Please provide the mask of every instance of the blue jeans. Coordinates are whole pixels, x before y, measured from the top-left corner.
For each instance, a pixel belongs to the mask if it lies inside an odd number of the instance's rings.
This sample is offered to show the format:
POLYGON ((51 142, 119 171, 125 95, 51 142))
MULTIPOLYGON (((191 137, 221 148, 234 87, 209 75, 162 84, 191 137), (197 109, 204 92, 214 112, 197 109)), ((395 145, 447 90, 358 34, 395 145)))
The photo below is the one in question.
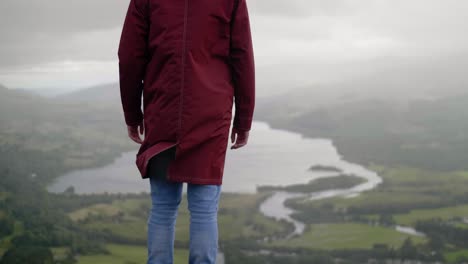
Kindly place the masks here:
MULTIPOLYGON (((152 206, 148 220, 148 259, 147 264, 173 264, 173 260, 175 233, 175 226, 178 208, 182 198, 183 187, 183 183, 166 181, 166 172, 167 166, 174 154, 174 149, 169 149, 152 158, 150 161, 148 170, 150 174, 149 178, 151 189, 152 206)), ((217 217, 218 207, 221 190, 221 185, 205 185, 193 184, 187 183, 187 191, 188 209, 190 213, 189 252, 188 264, 215 264, 218 250, 218 232, 217 217)))

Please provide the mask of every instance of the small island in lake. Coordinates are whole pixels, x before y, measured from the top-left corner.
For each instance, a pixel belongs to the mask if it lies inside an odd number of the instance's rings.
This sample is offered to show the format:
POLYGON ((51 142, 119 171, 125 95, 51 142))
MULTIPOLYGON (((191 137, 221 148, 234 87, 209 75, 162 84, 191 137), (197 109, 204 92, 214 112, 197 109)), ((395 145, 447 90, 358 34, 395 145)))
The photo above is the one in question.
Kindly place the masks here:
POLYGON ((336 176, 324 178, 320 178, 315 180, 312 180, 305 184, 298 184, 283 186, 275 186, 267 185, 257 186, 257 192, 268 191, 286 191, 293 192, 306 193, 322 191, 336 189, 344 189, 351 188, 366 181, 365 179, 358 177, 354 175, 341 174, 336 176))
POLYGON ((315 171, 336 172, 341 172, 343 171, 339 168, 333 166, 319 165, 313 165, 307 170, 311 171, 315 171))

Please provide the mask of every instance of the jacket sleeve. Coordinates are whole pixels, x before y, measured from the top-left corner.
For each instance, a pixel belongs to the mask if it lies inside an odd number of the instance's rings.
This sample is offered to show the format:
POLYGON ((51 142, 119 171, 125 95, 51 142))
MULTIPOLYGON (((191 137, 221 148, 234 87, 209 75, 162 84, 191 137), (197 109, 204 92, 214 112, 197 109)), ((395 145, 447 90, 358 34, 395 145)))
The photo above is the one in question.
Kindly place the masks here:
POLYGON ((251 129, 255 104, 255 72, 253 46, 252 41, 249 17, 246 0, 238 0, 237 10, 234 10, 232 19, 230 57, 231 63, 232 75, 234 87, 235 105, 235 113, 233 127, 242 130, 247 131, 251 129))
POLYGON ((147 0, 130 0, 123 27, 118 50, 119 67, 120 94, 126 125, 133 126, 140 124, 143 120, 143 114, 141 108, 141 101, 143 89, 143 83, 148 57, 147 42, 148 38, 149 24, 147 13, 147 0))

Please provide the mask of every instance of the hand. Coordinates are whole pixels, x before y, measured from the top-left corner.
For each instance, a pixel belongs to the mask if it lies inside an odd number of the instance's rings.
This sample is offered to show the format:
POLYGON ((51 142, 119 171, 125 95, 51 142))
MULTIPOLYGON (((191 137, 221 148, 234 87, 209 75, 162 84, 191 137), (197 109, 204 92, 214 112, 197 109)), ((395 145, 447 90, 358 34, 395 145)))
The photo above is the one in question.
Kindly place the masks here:
POLYGON ((127 126, 128 130, 128 136, 135 142, 139 144, 142 144, 143 142, 141 138, 140 139, 140 134, 144 135, 144 128, 143 121, 141 124, 134 126, 127 126), (137 131, 140 130, 140 133, 137 131))
POLYGON ((244 146, 247 144, 249 135, 249 131, 240 130, 233 127, 232 129, 231 136, 231 143, 237 142, 235 144, 231 146, 231 149, 236 149, 244 146), (237 138, 236 140, 236 136, 237 134, 237 138))

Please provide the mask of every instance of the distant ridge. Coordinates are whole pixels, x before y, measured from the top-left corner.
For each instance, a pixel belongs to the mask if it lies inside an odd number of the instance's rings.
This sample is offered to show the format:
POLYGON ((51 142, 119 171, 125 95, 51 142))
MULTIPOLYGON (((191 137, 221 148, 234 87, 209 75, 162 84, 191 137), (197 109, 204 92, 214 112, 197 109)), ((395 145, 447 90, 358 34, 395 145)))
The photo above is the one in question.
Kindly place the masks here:
POLYGON ((0 83, 0 90, 4 92, 11 91, 15 93, 16 94, 30 95, 32 96, 46 98, 50 98, 60 93, 60 91, 55 88, 39 88, 41 89, 33 88, 22 88, 24 87, 18 88, 11 88, 5 85, 0 83))
POLYGON ((16 103, 27 102, 35 100, 39 100, 45 99, 38 94, 34 92, 24 89, 12 89, 2 84, 0 84, 0 103, 9 105, 13 105, 16 103))
POLYGON ((58 95, 52 98, 57 99, 64 101, 70 101, 79 103, 83 103, 114 104, 120 104, 120 94, 119 85, 116 81, 112 83, 109 83, 97 85, 89 87, 58 95))
POLYGON ((36 120, 42 120, 46 117, 50 116, 55 117, 57 113, 64 113, 64 110, 58 106, 53 100, 43 97, 33 92, 23 89, 12 89, 0 84, 0 114, 0 121, 2 125, 1 129, 4 129, 13 123, 18 124, 30 123, 36 120))

